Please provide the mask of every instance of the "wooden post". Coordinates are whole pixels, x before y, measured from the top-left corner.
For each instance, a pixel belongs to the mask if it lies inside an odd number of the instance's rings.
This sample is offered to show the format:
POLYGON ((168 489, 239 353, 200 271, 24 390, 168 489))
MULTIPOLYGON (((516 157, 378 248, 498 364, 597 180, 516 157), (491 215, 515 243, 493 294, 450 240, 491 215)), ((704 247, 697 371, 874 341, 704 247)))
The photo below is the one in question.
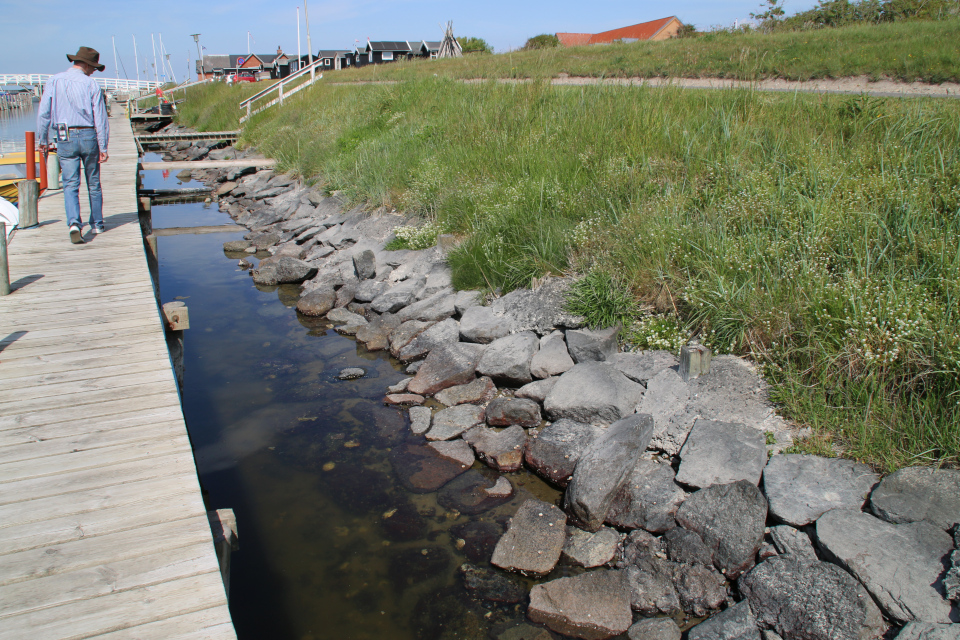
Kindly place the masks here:
POLYGON ((179 390, 182 392, 184 375, 184 340, 183 331, 189 328, 189 319, 188 310, 184 302, 177 301, 164 304, 162 308, 165 324, 167 344, 179 390))
POLYGON ((167 330, 172 331, 180 331, 189 329, 189 318, 188 309, 183 301, 176 301, 163 304, 162 309, 166 323, 167 330))
POLYGON ((25 131, 25 142, 26 180, 36 180, 35 132, 29 131, 25 131))
POLYGON ((279 102, 282 107, 283 104, 284 95, 283 92, 283 81, 282 81, 278 84, 279 98, 279 102))
POLYGON ((33 227, 38 225, 38 208, 39 186, 35 178, 31 178, 17 182, 20 217, 18 225, 21 229, 33 227))
POLYGON ((246 108, 246 116, 248 120, 251 116, 251 103, 247 101, 246 108))
POLYGON ((229 600, 230 582, 230 566, 231 552, 239 549, 238 529, 235 515, 232 509, 221 509, 214 511, 208 511, 207 513, 211 528, 216 552, 220 566, 221 574, 226 594, 229 600))
POLYGON ((9 295, 11 291, 10 284, 8 263, 7 256, 7 234, 5 222, 0 222, 0 296, 4 296, 9 295))
POLYGON ((697 378, 709 372, 711 357, 711 351, 706 347, 699 344, 681 347, 679 373, 684 381, 688 381, 692 379, 697 378))
POLYGON ((152 225, 152 205, 150 197, 140 197, 139 202, 138 215, 142 233, 145 238, 153 233, 152 225))

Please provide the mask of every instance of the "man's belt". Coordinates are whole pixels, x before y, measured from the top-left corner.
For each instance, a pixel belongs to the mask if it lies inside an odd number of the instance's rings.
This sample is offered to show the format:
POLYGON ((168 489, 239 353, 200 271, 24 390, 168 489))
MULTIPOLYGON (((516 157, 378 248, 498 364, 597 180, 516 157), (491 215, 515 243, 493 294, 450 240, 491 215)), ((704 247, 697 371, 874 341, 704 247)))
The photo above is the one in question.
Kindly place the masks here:
POLYGON ((92 126, 71 126, 67 128, 71 130, 86 129, 93 129, 96 127, 92 126))

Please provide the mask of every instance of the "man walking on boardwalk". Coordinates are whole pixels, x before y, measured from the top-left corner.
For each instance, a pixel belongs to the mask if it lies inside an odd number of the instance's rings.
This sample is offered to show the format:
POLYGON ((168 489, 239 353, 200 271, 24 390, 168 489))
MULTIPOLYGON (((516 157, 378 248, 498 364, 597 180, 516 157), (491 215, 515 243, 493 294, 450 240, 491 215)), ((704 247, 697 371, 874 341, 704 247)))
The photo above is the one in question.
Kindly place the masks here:
POLYGON ((109 126, 104 98, 100 88, 90 76, 96 71, 103 71, 105 67, 99 63, 99 53, 90 47, 80 47, 76 55, 67 54, 67 59, 74 64, 70 69, 51 77, 44 87, 37 122, 38 141, 41 152, 47 152, 51 128, 56 139, 58 156, 61 167, 65 207, 70 238, 73 243, 83 243, 82 222, 79 203, 80 170, 82 165, 89 195, 90 211, 89 223, 94 234, 102 232, 104 228, 102 212, 103 202, 100 180, 100 164, 108 160, 109 126))

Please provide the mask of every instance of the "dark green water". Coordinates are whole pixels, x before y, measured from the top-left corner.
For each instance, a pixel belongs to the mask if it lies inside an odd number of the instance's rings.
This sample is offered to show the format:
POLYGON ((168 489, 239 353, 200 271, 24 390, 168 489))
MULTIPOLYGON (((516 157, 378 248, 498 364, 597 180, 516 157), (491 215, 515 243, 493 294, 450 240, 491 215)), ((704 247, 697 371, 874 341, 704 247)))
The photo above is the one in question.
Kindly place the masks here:
MULTIPOLYGON (((400 444, 423 441, 411 435, 405 412, 382 405, 385 388, 403 378, 400 365, 382 353, 370 353, 351 339, 336 334, 325 321, 299 316, 294 308, 299 287, 259 287, 221 250, 223 242, 243 237, 240 227, 236 233, 159 237, 161 302, 183 299, 189 307, 191 327, 186 333, 183 407, 209 509, 233 508, 237 516, 241 547, 233 556, 230 605, 240 639, 383 639, 486 638, 490 629, 524 618, 519 605, 492 605, 471 599, 461 585, 457 569, 471 551, 478 565, 486 565, 493 536, 478 557, 476 545, 457 542, 467 527, 496 532, 528 495, 554 501, 559 494, 527 471, 508 475, 518 492, 513 501, 479 515, 466 516, 439 506, 436 493, 416 494, 406 491, 396 479, 390 456, 400 444), (346 383, 335 378, 341 368, 364 367, 367 377, 346 383)), ((230 223, 227 215, 199 204, 155 206, 153 215, 156 228, 230 223)), ((493 477, 494 473, 477 463, 474 468, 493 477)), ((147 185, 162 180, 148 175, 147 185)))

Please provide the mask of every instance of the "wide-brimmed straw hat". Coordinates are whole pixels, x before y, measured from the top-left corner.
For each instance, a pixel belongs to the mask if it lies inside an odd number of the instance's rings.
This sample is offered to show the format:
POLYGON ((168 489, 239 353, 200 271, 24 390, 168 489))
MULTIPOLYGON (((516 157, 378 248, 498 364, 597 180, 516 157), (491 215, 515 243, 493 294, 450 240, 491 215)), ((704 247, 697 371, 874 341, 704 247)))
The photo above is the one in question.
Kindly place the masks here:
POLYGON ((66 56, 69 61, 74 62, 83 62, 92 66, 98 71, 103 72, 105 68, 105 65, 99 63, 99 52, 89 47, 81 46, 76 54, 74 55, 67 54, 66 56))

